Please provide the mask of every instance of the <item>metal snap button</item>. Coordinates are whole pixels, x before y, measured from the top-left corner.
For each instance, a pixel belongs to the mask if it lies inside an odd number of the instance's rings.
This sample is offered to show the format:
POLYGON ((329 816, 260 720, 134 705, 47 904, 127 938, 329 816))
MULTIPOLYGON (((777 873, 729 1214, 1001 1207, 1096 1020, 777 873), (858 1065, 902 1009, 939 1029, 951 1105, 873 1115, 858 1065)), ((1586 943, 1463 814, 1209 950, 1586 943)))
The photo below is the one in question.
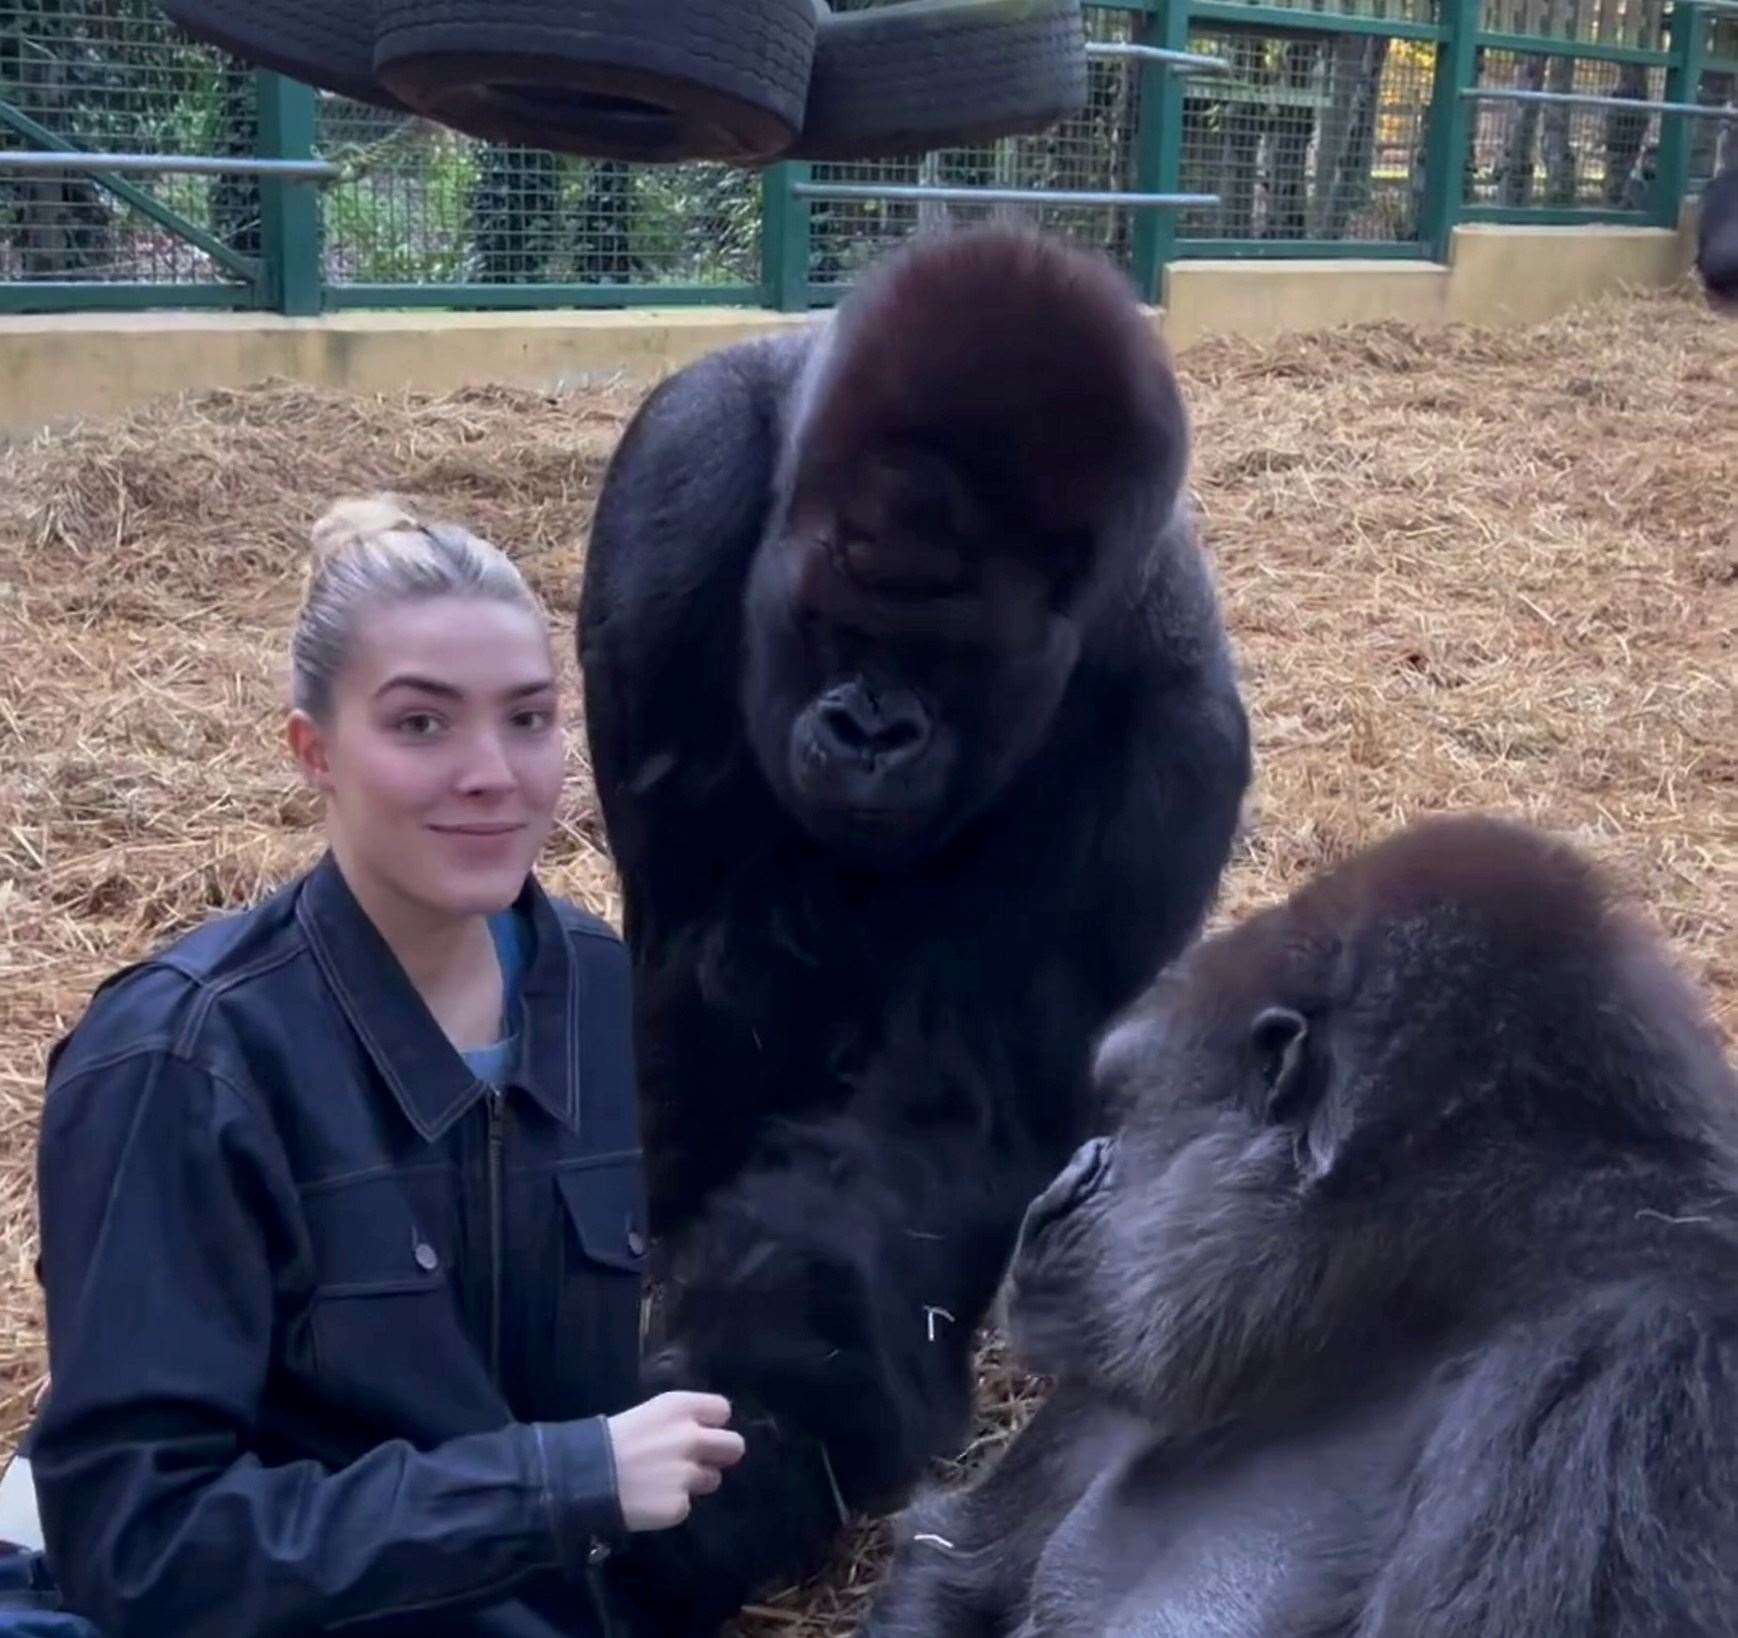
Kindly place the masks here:
POLYGON ((647 1242, 644 1234, 636 1228, 630 1227, 627 1232, 626 1243, 629 1251, 634 1257, 639 1257, 645 1254, 647 1242))
POLYGON ((417 1264, 424 1272, 434 1272, 439 1266, 439 1256, 433 1247, 425 1242, 420 1242, 415 1246, 414 1257, 417 1264))
POLYGON ((608 1544, 594 1537, 590 1541, 587 1554, 587 1563, 593 1566, 601 1565, 611 1557, 611 1549, 608 1544))

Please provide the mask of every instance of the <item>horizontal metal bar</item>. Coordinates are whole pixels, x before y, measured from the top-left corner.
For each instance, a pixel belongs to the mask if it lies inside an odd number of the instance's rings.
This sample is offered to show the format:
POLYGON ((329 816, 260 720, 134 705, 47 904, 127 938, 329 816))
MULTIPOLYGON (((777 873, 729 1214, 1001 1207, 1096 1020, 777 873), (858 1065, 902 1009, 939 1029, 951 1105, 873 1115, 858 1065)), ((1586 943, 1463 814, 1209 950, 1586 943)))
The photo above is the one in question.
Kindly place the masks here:
POLYGON ((1272 260, 1279 259, 1318 260, 1402 260, 1433 264, 1427 246, 1420 242, 1335 240, 1200 238, 1178 238, 1174 252, 1178 259, 1272 260))
POLYGON ((98 171, 115 173, 255 176, 293 182, 336 181, 342 174, 340 167, 326 162, 180 155, 154 155, 76 151, 28 151, 0 150, 0 170, 21 172, 98 171))
MULTIPOLYGON (((251 286, 258 283, 261 272, 258 262, 238 252, 149 193, 116 175, 98 172, 90 178, 92 184, 205 253, 217 265, 251 286)), ((0 98, 0 125, 14 131, 43 150, 64 146, 64 138, 0 98)))
POLYGON ((487 284, 441 284, 419 285, 356 283, 325 286, 326 311, 436 309, 462 311, 520 311, 644 307, 697 308, 719 306, 762 308, 764 292, 756 285, 557 284, 537 285, 487 284))
POLYGON ((1238 0, 1195 0, 1189 7, 1190 22, 1205 32, 1243 32, 1296 37, 1312 34, 1362 34, 1423 41, 1439 41, 1448 38, 1446 25, 1338 13, 1305 11, 1279 5, 1245 4, 1238 0))
POLYGON ((1481 31, 1476 35, 1475 44, 1483 50, 1523 56, 1552 56, 1594 61, 1635 64, 1650 67, 1670 67, 1674 59, 1668 51, 1542 36, 1481 31))
POLYGON ((1131 43, 1089 42, 1086 47, 1087 57, 1133 61, 1167 67, 1178 73, 1222 73, 1231 71, 1231 64, 1220 57, 1131 43))
POLYGON ((1738 109, 1722 106, 1634 99, 1604 95, 1535 91, 1497 87, 1493 88, 1470 87, 1462 90, 1461 95, 1472 100, 1552 104, 1614 109, 1643 114, 1658 114, 1713 118, 1731 121, 1738 120, 1738 109))
POLYGON ((1118 192, 955 186, 853 184, 822 182, 800 182, 792 184, 791 193, 802 198, 863 201, 948 202, 988 205, 1003 204, 1027 204, 1079 208, 1182 209, 1218 206, 1221 197, 1209 194, 1118 192))
POLYGON ((1537 227, 1564 227, 1606 225, 1641 227, 1657 227, 1656 219, 1646 211, 1625 211, 1616 207, 1521 206, 1470 205, 1462 209, 1458 218, 1461 223, 1537 227))
POLYGON ((258 302, 251 286, 227 284, 149 284, 67 280, 26 280, 0 283, 0 315, 39 315, 75 312, 128 312, 206 309, 240 310, 254 308, 258 302))

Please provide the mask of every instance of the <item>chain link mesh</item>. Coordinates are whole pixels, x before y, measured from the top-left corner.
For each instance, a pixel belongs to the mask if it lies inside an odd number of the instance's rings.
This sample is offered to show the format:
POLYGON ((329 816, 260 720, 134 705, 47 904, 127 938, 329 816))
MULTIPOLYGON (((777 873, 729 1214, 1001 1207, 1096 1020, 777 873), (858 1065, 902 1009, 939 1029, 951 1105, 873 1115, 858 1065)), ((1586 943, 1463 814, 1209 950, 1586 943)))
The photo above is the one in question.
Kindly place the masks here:
MULTIPOLYGON (((322 95, 317 142, 346 178, 322 193, 323 271, 330 286, 749 286, 760 281, 761 177, 723 167, 637 167, 477 143, 421 120, 322 95)), ((1189 47, 1231 61, 1232 74, 1185 81, 1180 189, 1221 195, 1221 205, 1180 215, 1179 240, 1406 244, 1418 238, 1435 44, 1373 33, 1274 26, 1270 9, 1258 24, 1200 23, 1189 47)), ((0 98, 17 117, 0 127, 0 151, 61 146, 153 154, 253 155, 259 143, 254 73, 186 39, 162 18, 156 0, 0 0, 0 98)), ((178 288, 235 284, 238 275, 177 230, 181 221, 245 259, 260 253, 260 186, 246 177, 140 176, 129 180, 171 218, 161 222, 90 177, 0 171, 0 282, 120 283, 178 288)), ((1660 119, 1638 111, 1478 103, 1466 196, 1470 205, 1636 211, 1648 204, 1660 119)), ((1088 108, 1046 133, 899 161, 814 167, 819 180, 1106 191, 1137 190, 1143 72, 1127 59, 1092 59, 1088 108)), ((1027 220, 1131 260, 1135 215, 1125 210, 887 201, 812 202, 811 280, 822 295, 840 290, 894 241, 943 223, 997 216, 1027 220)), ((1658 52, 1668 46, 1664 0, 1483 0, 1486 30, 1658 52)), ((1660 98, 1666 78, 1658 66, 1489 49, 1479 52, 1480 85, 1660 98)), ((1738 19, 1720 17, 1710 26, 1699 100, 1738 106, 1738 19)), ((1689 163, 1693 180, 1738 159, 1738 121, 1693 121, 1689 163)), ((1342 0, 1336 14, 1403 23, 1433 22, 1436 0, 1342 0)), ((1129 10, 1088 7, 1091 39, 1127 43, 1138 20, 1129 10)), ((1277 6, 1319 14, 1322 0, 1277 0, 1277 6)))
MULTIPOLYGON (((1659 116, 1648 112, 1573 105, 1482 101, 1477 104, 1467 194, 1469 205, 1643 211, 1649 207, 1658 147, 1659 116)), ((1663 69, 1548 54, 1488 51, 1480 53, 1478 86, 1562 94, 1594 95, 1643 101, 1663 98, 1665 78, 1663 69)))
POLYGON ((326 194, 324 263, 329 283, 658 285, 663 284, 750 284, 759 280, 760 182, 752 173, 717 166, 649 167, 569 158, 536 150, 479 143, 422 121, 337 98, 323 98, 320 125, 320 150, 343 167, 347 178, 326 194))
MULTIPOLYGON (((66 148, 148 154, 252 155, 256 149, 256 104, 252 71, 188 43, 165 23, 152 0, 0 0, 0 98, 43 134, 34 137, 9 125, 0 126, 0 150, 66 148)), ((126 204, 91 178, 70 174, 9 174, 0 167, 0 280, 122 282, 179 285, 221 282, 231 276, 176 232, 126 204)), ((137 177, 139 189, 244 256, 258 254, 259 193, 253 183, 226 177, 137 177)))
POLYGON ((1188 81, 1184 120, 1183 191, 1219 193, 1220 206, 1184 212, 1178 232, 1183 239, 1403 242, 1416 239, 1422 191, 1424 133, 1435 63, 1435 44, 1370 33, 1281 33, 1218 29, 1194 34, 1191 49, 1230 60, 1231 75, 1188 81))
MULTIPOLYGON (((1038 135, 1005 139, 990 145, 938 151, 918 159, 814 166, 815 180, 861 184, 981 186, 1088 191, 1132 191, 1137 188, 1135 142, 1140 116, 1140 73, 1127 59, 1090 58, 1088 102, 1083 112, 1038 135)), ((811 207, 811 284, 822 292, 848 286, 861 268, 907 235, 956 223, 998 219, 1028 222, 1103 249, 1125 266, 1128 262, 1133 224, 1128 210, 1016 205, 951 204, 937 201, 815 201, 811 207)), ((1134 19, 1126 12, 1095 10, 1086 13, 1089 40, 1128 44, 1134 19)))

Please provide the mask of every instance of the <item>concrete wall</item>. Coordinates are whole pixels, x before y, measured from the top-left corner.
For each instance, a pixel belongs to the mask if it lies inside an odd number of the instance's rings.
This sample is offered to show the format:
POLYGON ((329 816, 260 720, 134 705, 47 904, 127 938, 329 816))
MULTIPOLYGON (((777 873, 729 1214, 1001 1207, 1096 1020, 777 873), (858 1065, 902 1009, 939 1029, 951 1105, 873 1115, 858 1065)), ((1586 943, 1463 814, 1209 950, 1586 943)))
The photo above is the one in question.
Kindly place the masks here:
MULTIPOLYGON (((618 372, 649 379, 733 341, 777 332, 805 319, 744 309, 640 310, 517 314, 351 313, 301 320, 262 315, 161 313, 0 318, 0 435, 22 435, 57 421, 133 408, 167 391, 243 385, 272 376, 358 391, 446 390, 484 379, 542 389, 618 372)), ((1176 350, 1218 334, 1264 336, 1388 319, 1428 326, 1456 321, 1497 324, 1534 322, 1583 300, 1626 287, 1673 283, 1689 265, 1693 214, 1678 232, 1657 229, 1464 226, 1455 232, 1449 263, 1381 260, 1189 260, 1168 268, 1159 324, 1176 350)))
POLYGON ((1523 227, 1472 224, 1454 231, 1448 265, 1427 261, 1366 260, 1183 261, 1166 270, 1165 333, 1178 351, 1212 334, 1267 336, 1339 325, 1394 320, 1425 326, 1456 322, 1502 325, 1540 322, 1577 303, 1624 288, 1670 285, 1689 265, 1687 230, 1621 227, 1523 227))

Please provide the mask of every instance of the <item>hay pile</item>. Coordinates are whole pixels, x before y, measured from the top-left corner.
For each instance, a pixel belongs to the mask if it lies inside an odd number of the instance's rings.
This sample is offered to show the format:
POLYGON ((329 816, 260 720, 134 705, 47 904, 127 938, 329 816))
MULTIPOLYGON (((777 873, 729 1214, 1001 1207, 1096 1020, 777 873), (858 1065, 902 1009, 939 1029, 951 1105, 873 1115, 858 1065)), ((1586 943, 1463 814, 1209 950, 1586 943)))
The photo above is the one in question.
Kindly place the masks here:
MULTIPOLYGON (((1663 921, 1686 965, 1709 985, 1728 1035, 1738 1035, 1738 335, 1675 293, 1597 305, 1531 332, 1418 334, 1393 325, 1264 345, 1213 342, 1182 361, 1200 440, 1196 476, 1254 709, 1261 774, 1221 914, 1274 899, 1311 872, 1418 814, 1468 806, 1503 809, 1562 830, 1608 860, 1663 921)), ((0 1432, 19 1428, 42 1376, 29 1171, 44 1052, 107 970, 219 908, 245 903, 311 860, 314 814, 279 750, 280 655, 302 575, 306 526, 335 493, 391 485, 467 521, 513 549, 556 608, 569 607, 602 466, 637 395, 625 388, 565 400, 485 387, 450 396, 365 399, 278 385, 194 397, 151 413, 85 427, 0 454, 0 1378, 0 1432)), ((847 1630, 876 1562, 873 1531, 843 1549, 833 1576, 750 1617, 743 1631, 806 1638, 847 1630)), ((548 874, 554 886, 611 915, 615 894, 581 747, 574 746, 571 788, 548 874)), ((983 1364, 986 1442, 1004 1437, 1030 1392, 992 1357, 983 1364)))

